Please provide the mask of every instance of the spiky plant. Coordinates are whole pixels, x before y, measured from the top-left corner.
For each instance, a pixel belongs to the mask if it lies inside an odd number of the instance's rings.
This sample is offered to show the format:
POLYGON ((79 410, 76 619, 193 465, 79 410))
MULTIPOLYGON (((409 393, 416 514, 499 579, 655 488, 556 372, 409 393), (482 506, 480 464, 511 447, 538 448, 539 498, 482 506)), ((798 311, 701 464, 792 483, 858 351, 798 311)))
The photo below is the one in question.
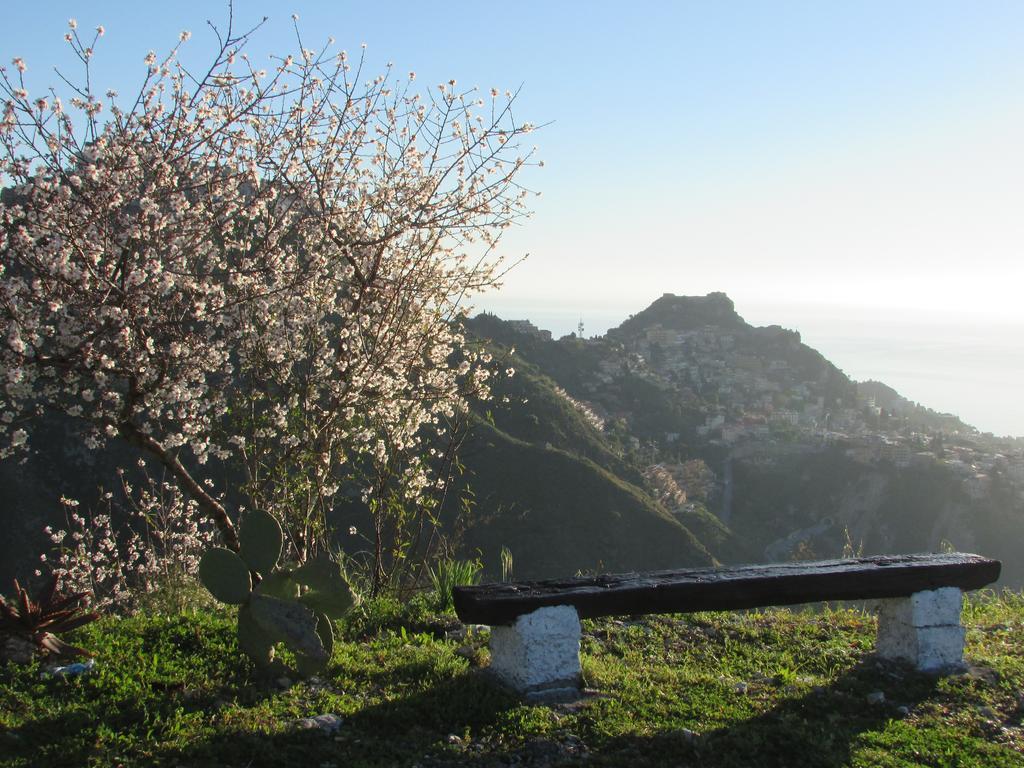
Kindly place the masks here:
POLYGON ((457 586, 470 585, 479 583, 482 571, 482 563, 478 560, 439 559, 434 567, 428 567, 428 574, 435 597, 435 609, 442 611, 448 610, 453 604, 452 589, 457 586))
POLYGON ((296 567, 276 568, 283 546, 283 534, 280 524, 267 512, 252 510, 242 519, 238 533, 240 547, 238 553, 222 547, 211 548, 202 556, 198 571, 200 581, 216 599, 230 605, 238 605, 238 642, 240 649, 261 666, 269 667, 275 659, 275 646, 282 642, 294 652, 298 673, 309 676, 319 673, 327 665, 333 649, 334 639, 331 621, 342 617, 357 600, 336 562, 324 554, 296 567), (255 586, 252 577, 254 571, 260 577, 255 586))
POLYGON ((86 593, 82 592, 63 595, 58 593, 58 580, 54 575, 43 589, 38 599, 34 600, 26 589, 15 578, 13 599, 8 600, 0 595, 0 634, 29 641, 34 645, 38 653, 62 656, 90 655, 87 651, 69 644, 58 638, 57 634, 78 628, 99 618, 99 614, 92 612, 83 612, 81 604, 86 593))

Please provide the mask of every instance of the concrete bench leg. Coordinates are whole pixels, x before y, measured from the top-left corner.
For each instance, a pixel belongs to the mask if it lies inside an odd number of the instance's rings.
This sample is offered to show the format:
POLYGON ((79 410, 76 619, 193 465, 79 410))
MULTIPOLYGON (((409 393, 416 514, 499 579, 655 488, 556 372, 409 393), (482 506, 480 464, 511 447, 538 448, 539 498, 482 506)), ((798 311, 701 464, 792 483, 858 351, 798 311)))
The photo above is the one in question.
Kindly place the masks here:
POLYGON ((571 606, 543 607, 520 617, 510 626, 492 626, 490 640, 491 670, 505 685, 522 694, 555 695, 577 691, 581 682, 581 670, 579 657, 581 629, 577 611, 571 606))
POLYGON ((960 588, 946 587, 935 590, 918 592, 909 597, 878 601, 878 625, 877 653, 881 658, 908 661, 921 671, 938 672, 962 667, 965 631, 960 622, 962 595, 960 588))

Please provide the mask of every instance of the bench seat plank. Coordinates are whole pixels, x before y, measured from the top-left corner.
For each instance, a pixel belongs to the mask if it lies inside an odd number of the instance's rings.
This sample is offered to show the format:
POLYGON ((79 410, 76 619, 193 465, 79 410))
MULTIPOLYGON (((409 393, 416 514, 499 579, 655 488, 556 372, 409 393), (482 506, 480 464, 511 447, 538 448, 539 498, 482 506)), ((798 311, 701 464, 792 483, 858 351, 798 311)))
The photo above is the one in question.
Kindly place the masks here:
POLYGON ((1001 562, 972 554, 950 553, 870 557, 809 562, 684 569, 461 587, 452 590, 456 612, 462 622, 496 626, 511 624, 520 616, 548 606, 574 606, 581 619, 615 615, 690 612, 708 610, 731 610, 826 601, 895 598, 944 587, 957 587, 963 590, 978 589, 999 579, 1001 562))

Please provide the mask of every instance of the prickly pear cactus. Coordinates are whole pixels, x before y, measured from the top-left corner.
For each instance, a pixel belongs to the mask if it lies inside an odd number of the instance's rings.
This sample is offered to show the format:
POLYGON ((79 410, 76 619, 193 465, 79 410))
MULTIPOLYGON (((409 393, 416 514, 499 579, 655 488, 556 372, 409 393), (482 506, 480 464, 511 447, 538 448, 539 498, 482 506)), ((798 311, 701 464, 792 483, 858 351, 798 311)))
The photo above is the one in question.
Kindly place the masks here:
POLYGON ((339 618, 355 603, 355 596, 342 574, 338 564, 323 554, 296 569, 275 569, 283 545, 283 535, 278 522, 265 512, 249 512, 242 521, 239 532, 240 550, 238 554, 223 548, 211 548, 200 561, 199 574, 201 582, 219 601, 238 606, 238 641, 240 649, 262 667, 274 661, 276 643, 283 643, 294 652, 299 673, 308 676, 320 672, 330 659, 334 643, 331 620, 339 618), (251 572, 262 576, 254 588, 251 572))

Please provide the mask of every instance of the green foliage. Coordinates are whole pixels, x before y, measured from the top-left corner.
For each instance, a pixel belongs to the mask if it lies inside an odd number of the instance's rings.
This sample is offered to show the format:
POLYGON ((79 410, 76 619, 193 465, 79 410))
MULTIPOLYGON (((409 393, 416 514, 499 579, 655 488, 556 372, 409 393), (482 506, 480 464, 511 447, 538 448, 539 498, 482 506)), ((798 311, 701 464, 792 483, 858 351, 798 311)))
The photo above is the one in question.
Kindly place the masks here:
POLYGON ((77 630, 73 640, 98 651, 94 671, 68 680, 40 676, 40 666, 0 668, 0 767, 13 768, 100 766, 148 767, 250 765, 254 768, 305 768, 309 766, 488 765, 701 766, 705 768, 912 768, 916 766, 1020 767, 1023 733, 1019 692, 1024 689, 1024 595, 986 592, 965 602, 969 672, 940 678, 873 660, 875 620, 863 612, 843 609, 783 610, 648 617, 641 621, 584 621, 581 658, 588 685, 598 692, 570 705, 530 705, 519 701, 471 669, 485 654, 483 638, 437 639, 423 630, 424 601, 368 600, 349 613, 340 626, 377 627, 377 631, 334 642, 330 664, 319 681, 300 682, 286 689, 253 685, 251 667, 238 656, 235 627, 227 613, 166 617, 106 618, 77 630), (335 737, 294 729, 296 719, 329 712, 345 721, 335 737), (881 691, 885 701, 869 703, 868 695, 881 691))
POLYGON ((428 574, 434 595, 434 607, 441 612, 451 609, 453 598, 452 591, 455 586, 471 585, 479 583, 483 566, 479 560, 471 560, 441 559, 428 569, 428 574))
POLYGON ((275 644, 282 643, 294 654, 297 669, 301 675, 312 675, 322 670, 329 659, 333 641, 332 619, 340 618, 355 604, 355 596, 341 572, 339 564, 326 555, 321 555, 294 569, 269 570, 278 561, 283 540, 280 526, 267 514, 250 512, 242 522, 239 533, 243 557, 223 548, 214 548, 205 553, 200 563, 200 580, 222 602, 239 606, 237 629, 239 648, 258 665, 266 667, 275 660, 275 644), (265 571, 265 575, 253 589, 249 570, 258 571, 257 565, 265 571))
POLYGON ((137 612, 153 615, 176 615, 186 613, 195 613, 212 609, 218 603, 211 594, 196 577, 181 573, 169 575, 151 587, 151 591, 143 592, 139 591, 134 597, 137 612))
POLYGON ((401 600, 391 595, 385 595, 364 599, 350 610, 339 624, 341 636, 351 641, 367 641, 390 632, 397 632, 403 629, 415 631, 428 631, 436 624, 433 595, 423 592, 401 600))
POLYGON ((513 567, 514 563, 512 551, 507 546, 502 546, 500 553, 501 573, 501 581, 504 583, 510 582, 513 577, 513 567))

